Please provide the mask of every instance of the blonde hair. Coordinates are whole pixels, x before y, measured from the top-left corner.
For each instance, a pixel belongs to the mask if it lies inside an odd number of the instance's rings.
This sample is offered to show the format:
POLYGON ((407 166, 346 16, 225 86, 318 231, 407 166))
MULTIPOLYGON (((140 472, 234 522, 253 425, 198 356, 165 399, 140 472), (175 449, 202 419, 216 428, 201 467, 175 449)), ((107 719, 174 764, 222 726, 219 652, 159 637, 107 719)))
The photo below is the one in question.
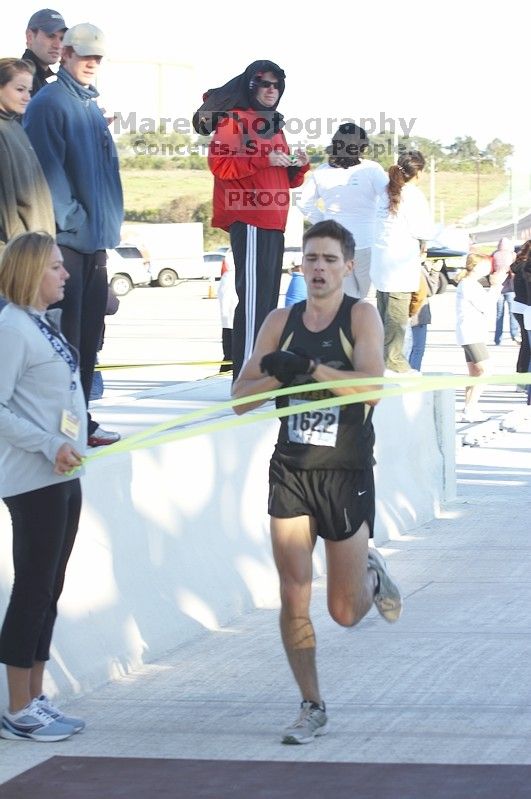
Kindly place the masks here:
POLYGON ((45 232, 38 231, 20 234, 12 239, 7 243, 0 256, 0 292, 8 301, 23 307, 34 306, 37 300, 43 274, 48 263, 55 243, 54 237, 45 232))
POLYGON ((470 275, 473 270, 475 269, 478 264, 484 261, 489 261, 489 256, 476 253, 470 253, 467 257, 464 268, 457 274, 455 278, 457 282, 470 275))

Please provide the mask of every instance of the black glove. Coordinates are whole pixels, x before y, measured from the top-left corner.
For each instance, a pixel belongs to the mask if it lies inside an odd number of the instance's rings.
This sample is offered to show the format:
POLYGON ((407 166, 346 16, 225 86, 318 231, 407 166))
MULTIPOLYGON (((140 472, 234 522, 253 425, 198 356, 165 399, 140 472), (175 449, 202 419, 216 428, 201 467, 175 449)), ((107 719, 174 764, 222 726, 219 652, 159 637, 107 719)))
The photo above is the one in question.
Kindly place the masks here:
POLYGON ((260 363, 260 368, 262 372, 274 377, 280 382, 285 385, 289 385, 297 375, 304 375, 309 374, 311 366, 311 360, 307 355, 289 351, 278 350, 274 352, 269 353, 263 357, 260 363))

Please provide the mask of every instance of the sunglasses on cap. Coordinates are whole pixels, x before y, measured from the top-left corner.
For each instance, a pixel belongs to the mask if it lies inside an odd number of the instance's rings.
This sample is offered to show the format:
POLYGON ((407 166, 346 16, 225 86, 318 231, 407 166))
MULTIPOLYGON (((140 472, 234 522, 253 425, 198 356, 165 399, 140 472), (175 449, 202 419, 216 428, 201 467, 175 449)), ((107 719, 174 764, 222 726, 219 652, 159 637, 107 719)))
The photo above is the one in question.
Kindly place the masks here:
POLYGON ((256 84, 259 88, 268 88, 272 87, 276 89, 280 88, 279 87, 279 81, 273 81, 262 79, 257 79, 256 84))

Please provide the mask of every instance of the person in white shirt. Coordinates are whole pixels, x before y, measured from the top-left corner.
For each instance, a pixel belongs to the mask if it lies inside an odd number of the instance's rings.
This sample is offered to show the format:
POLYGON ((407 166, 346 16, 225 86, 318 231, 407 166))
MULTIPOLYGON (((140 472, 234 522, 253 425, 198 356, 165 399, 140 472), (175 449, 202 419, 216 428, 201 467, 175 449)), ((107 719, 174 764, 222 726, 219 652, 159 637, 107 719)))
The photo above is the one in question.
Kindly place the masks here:
MULTIPOLYGON (((479 281, 490 273, 491 264, 489 258, 483 255, 473 253, 468 256, 463 272, 458 275, 458 284, 456 294, 456 342, 462 346, 470 376, 478 377, 489 373, 489 354, 486 344, 488 333, 488 320, 493 308, 496 296, 483 288, 479 281)), ((484 388, 483 384, 474 384, 465 388, 465 405, 460 421, 467 422, 477 422, 486 418, 477 405, 484 388)))
POLYGON ((331 219, 347 228, 354 237, 356 248, 354 269, 345 280, 343 288, 345 293, 352 297, 365 298, 370 290, 370 262, 377 208, 380 196, 384 193, 389 180, 387 173, 377 162, 359 157, 371 147, 365 130, 353 123, 341 124, 327 149, 329 156, 328 162, 321 165, 310 174, 305 183, 297 207, 312 224, 331 219))
POLYGON ((422 264, 421 254, 424 242, 433 236, 433 225, 428 203, 417 185, 425 165, 425 159, 419 151, 410 151, 400 156, 396 165, 390 166, 386 200, 379 207, 377 214, 375 237, 371 258, 371 279, 377 291, 377 306, 384 324, 384 352, 386 368, 396 372, 407 372, 412 370, 403 353, 404 338, 408 323, 411 294, 419 289, 422 264))

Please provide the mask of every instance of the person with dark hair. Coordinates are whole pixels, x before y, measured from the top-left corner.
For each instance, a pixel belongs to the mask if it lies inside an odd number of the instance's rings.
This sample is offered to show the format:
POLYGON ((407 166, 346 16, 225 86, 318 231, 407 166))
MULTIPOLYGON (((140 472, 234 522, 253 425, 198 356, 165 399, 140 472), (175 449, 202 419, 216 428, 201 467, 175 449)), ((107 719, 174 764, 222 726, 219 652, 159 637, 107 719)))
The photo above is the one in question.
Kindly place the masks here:
MULTIPOLYGON (((89 23, 81 23, 69 29, 64 35, 62 59, 56 81, 43 88, 30 102, 24 122, 25 128, 40 161, 51 191, 57 228, 57 240, 70 276, 62 303, 62 329, 67 339, 80 353, 81 380, 88 404, 98 349, 102 334, 107 300, 107 249, 112 249, 119 243, 123 216, 123 199, 117 151, 102 111, 94 101, 99 95, 94 83, 106 48, 103 31, 89 23)), ((117 432, 104 430, 88 415, 88 444, 93 447, 112 444, 121 438, 117 432)))
POLYGON ((33 96, 47 84, 49 78, 55 77, 55 73, 49 68, 59 62, 64 34, 67 27, 62 15, 53 9, 41 9, 33 14, 28 23, 26 31, 26 50, 21 58, 31 61, 35 68, 32 90, 33 96))
POLYGON ((0 251, 11 238, 26 231, 42 230, 53 235, 55 231, 55 222, 51 195, 39 161, 31 144, 20 123, 30 100, 34 69, 32 62, 14 58, 1 58, 0 63, 0 251))
POLYGON ((407 327, 412 293, 418 291, 421 282, 422 254, 424 242, 433 236, 433 224, 428 204, 418 185, 426 160, 419 151, 411 151, 400 155, 397 164, 389 167, 389 182, 387 188, 387 195, 378 210, 375 237, 371 259, 371 279, 377 291, 377 306, 384 324, 384 353, 386 368, 396 372, 407 372, 412 369, 403 354, 404 338, 407 327))
POLYGON ((297 207, 312 224, 325 219, 332 219, 346 227, 353 235, 356 245, 356 254, 354 268, 345 282, 344 291, 352 297, 365 298, 370 290, 370 262, 378 202, 389 181, 388 175, 380 164, 365 157, 370 149, 370 142, 366 131, 354 123, 345 123, 340 125, 327 149, 328 162, 322 164, 310 173, 305 183, 297 207))
POLYGON ((334 404, 335 398, 371 390, 367 385, 340 385, 328 390, 320 387, 323 382, 369 378, 376 388, 384 369, 382 323, 371 303, 344 295, 344 280, 353 267, 355 247, 351 232, 333 220, 316 223, 303 237, 303 269, 309 297, 289 308, 273 310, 262 325, 251 359, 246 363, 233 386, 233 398, 250 398, 250 402, 233 408, 238 415, 263 404, 251 398, 256 394, 291 386, 315 384, 315 390, 291 394, 276 401, 279 407, 289 406, 293 413, 283 417, 269 472, 270 487, 268 509, 270 515, 273 552, 280 580, 280 628, 285 651, 302 699, 299 717, 282 734, 283 744, 304 744, 327 732, 327 711, 320 692, 316 664, 316 639, 310 616, 312 556, 317 536, 323 537, 326 551, 329 613, 337 623, 348 628, 357 624, 375 603, 380 614, 390 623, 398 621, 402 607, 401 591, 391 578, 381 555, 367 543, 373 535, 375 508, 373 469, 374 433, 371 414, 377 401, 334 404), (299 403, 324 398, 331 400, 328 407, 297 413, 299 403))
MULTIPOLYGON (((514 284, 515 298, 513 302, 513 312, 520 328, 521 334, 521 340, 516 369, 520 373, 531 372, 531 240, 527 240, 519 250, 511 267, 511 271, 514 277, 514 284)), ((531 386, 527 386, 528 398, 531 386)))
POLYGON ((250 357, 259 328, 266 316, 278 303, 284 246, 284 234, 290 202, 290 187, 300 186, 309 167, 307 155, 301 150, 291 156, 283 131, 284 121, 277 108, 285 88, 285 72, 270 60, 258 60, 249 65, 244 72, 221 87, 208 92, 204 104, 193 117, 196 130, 202 134, 215 131, 209 149, 208 164, 214 176, 212 225, 229 232, 236 270, 235 276, 238 304, 235 311, 233 334, 233 374, 236 378, 244 363, 250 357))
POLYGON ((0 736, 7 739, 52 742, 66 739, 86 726, 81 719, 64 716, 43 693, 43 679, 67 565, 76 537, 81 506, 80 474, 72 475, 71 471, 81 466, 86 444, 86 412, 78 365, 78 354, 61 334, 59 324, 60 311, 47 309, 62 298, 68 276, 61 253, 51 235, 32 231, 11 239, 3 250, 0 260, 0 290, 9 303, 0 314, 0 348, 2 352, 2 368, 0 372, 0 495, 6 504, 12 520, 14 583, 0 634, 0 662, 6 664, 9 704, 0 721, 0 736))

